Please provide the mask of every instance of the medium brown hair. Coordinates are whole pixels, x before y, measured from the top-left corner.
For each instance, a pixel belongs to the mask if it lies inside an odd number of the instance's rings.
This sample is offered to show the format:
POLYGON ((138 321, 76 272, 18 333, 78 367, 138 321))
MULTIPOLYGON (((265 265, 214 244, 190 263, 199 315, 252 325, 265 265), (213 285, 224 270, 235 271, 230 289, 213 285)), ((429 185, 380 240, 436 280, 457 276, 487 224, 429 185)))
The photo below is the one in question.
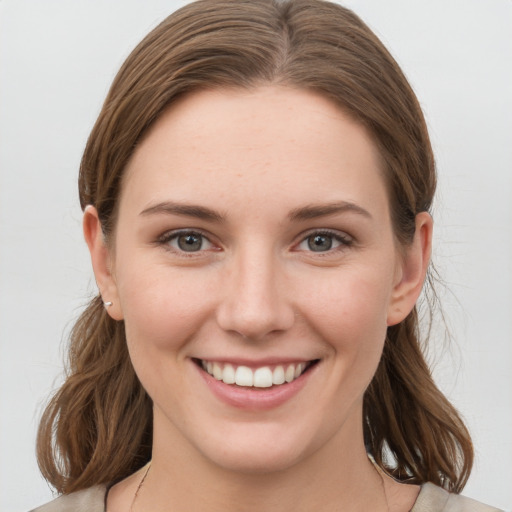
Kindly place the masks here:
MULTIPOLYGON (((177 99, 198 89, 232 87, 251 89, 264 84, 276 84, 313 91, 330 99, 369 130, 383 158, 395 236, 404 247, 413 239, 416 214, 430 209, 436 185, 435 165, 425 122, 417 100, 401 70, 379 40, 355 14, 339 5, 318 0, 199 0, 180 9, 161 23, 136 47, 117 74, 88 141, 80 167, 79 189, 82 208, 89 204, 96 206, 106 239, 114 233, 123 172, 133 152, 156 119, 177 99)), ((38 459, 42 473, 59 492, 68 493, 97 484, 119 481, 147 462, 151 456, 152 428, 152 403, 136 376, 128 355, 123 323, 112 320, 106 313, 99 296, 93 300, 76 323, 71 335, 67 379, 44 411, 38 435, 38 459)), ((419 483, 430 481, 459 493, 471 471, 473 454, 470 437, 459 415, 435 385, 420 348, 417 308, 400 324, 389 327, 380 366, 364 397, 364 432, 367 449, 381 467, 398 479, 419 483)))

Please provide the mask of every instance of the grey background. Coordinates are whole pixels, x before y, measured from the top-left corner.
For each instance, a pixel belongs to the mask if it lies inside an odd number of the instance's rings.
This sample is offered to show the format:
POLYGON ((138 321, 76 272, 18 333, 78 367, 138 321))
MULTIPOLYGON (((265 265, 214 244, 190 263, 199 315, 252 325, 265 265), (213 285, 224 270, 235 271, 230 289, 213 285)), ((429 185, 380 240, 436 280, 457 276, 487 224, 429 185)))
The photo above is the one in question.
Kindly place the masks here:
MULTIPOLYGON (((76 185, 77 170, 84 144, 115 72, 125 57, 143 35, 183 2, 156 0, 73 0, 4 0, 0 2, 0 511, 24 511, 53 497, 38 471, 34 453, 36 427, 43 403, 61 379, 65 339, 74 319, 95 289, 85 244, 82 240, 76 185)), ((437 158, 440 177, 439 195, 435 210, 435 260, 449 291, 441 292, 453 342, 445 344, 441 331, 430 350, 438 383, 464 415, 473 434, 476 451, 476 467, 464 494, 509 509, 512 505, 512 197, 512 1, 508 0, 351 0, 343 3, 352 8, 377 32, 405 70, 425 110, 437 158)))

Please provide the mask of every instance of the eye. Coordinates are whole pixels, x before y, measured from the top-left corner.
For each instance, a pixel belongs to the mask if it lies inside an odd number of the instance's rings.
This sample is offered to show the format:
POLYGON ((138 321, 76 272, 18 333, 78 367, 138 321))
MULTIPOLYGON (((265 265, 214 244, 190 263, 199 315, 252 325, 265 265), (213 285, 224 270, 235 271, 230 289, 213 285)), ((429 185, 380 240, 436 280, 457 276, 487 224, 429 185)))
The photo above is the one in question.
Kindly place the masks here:
POLYGON ((352 239, 347 236, 342 234, 323 231, 312 233, 300 242, 297 249, 301 250, 315 252, 328 252, 342 247, 352 245, 352 239))
POLYGON ((165 235, 160 239, 160 243, 169 246, 176 251, 181 252, 186 252, 191 253, 211 249, 213 245, 202 233, 195 231, 181 231, 177 232, 172 232, 165 235))

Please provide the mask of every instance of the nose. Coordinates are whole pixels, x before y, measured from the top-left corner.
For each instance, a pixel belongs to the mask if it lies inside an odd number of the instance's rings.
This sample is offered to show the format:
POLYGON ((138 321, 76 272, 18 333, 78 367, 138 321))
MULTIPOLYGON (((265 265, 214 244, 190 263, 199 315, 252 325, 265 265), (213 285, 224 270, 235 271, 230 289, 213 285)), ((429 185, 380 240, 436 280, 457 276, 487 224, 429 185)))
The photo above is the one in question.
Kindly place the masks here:
POLYGON ((294 323, 295 315, 292 304, 288 298, 286 280, 281 264, 271 251, 265 251, 260 248, 248 248, 234 256, 225 270, 222 299, 217 310, 217 323, 224 330, 252 340, 260 340, 271 335, 288 330, 294 323))

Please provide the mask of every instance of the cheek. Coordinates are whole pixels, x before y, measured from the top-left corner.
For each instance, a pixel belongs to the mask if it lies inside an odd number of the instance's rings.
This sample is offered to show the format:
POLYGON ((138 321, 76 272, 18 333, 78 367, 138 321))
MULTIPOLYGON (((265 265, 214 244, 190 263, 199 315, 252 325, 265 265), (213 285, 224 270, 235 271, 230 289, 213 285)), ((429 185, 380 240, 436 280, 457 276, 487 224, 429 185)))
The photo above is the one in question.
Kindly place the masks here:
POLYGON ((166 266, 144 265, 132 265, 125 274, 119 276, 118 289, 124 317, 125 329, 128 348, 133 366, 143 386, 156 404, 168 404, 173 409, 180 410, 184 399, 191 391, 186 384, 186 374, 182 371, 187 358, 194 346, 194 338, 199 330, 207 326, 211 308, 211 292, 208 288, 208 280, 201 276, 170 268, 166 266), (173 389, 180 391, 176 394, 168 392, 173 389))
POLYGON ((318 402, 321 408, 322 426, 327 436, 338 430, 351 414, 360 410, 365 392, 375 374, 381 357, 387 330, 387 304, 390 294, 391 284, 387 271, 377 272, 371 268, 354 267, 351 272, 338 271, 326 279, 315 279, 316 286, 302 296, 302 306, 303 325, 306 332, 314 331, 316 340, 321 340, 326 349, 325 367, 329 377, 323 388, 323 396, 329 398, 318 402))
POLYGON ((313 293, 304 296, 303 313, 310 328, 312 327, 323 341, 331 355, 328 359, 333 378, 330 382, 330 393, 336 396, 339 403, 359 403, 376 370, 380 360, 387 332, 387 309, 392 285, 387 270, 379 272, 370 266, 363 269, 354 267, 353 272, 340 272, 324 282, 318 281, 313 293))
POLYGON ((127 273, 119 278, 118 288, 125 324, 127 340, 130 346, 143 344, 147 349, 164 350, 178 350, 206 319, 212 307, 212 292, 209 280, 199 272, 190 272, 173 269, 165 265, 160 266, 139 264, 131 266, 127 273))
POLYGON ((386 272, 367 271, 362 272, 354 268, 352 272, 341 272, 328 278, 323 282, 317 282, 312 292, 304 295, 303 312, 325 336, 336 350, 358 349, 371 346, 376 340, 381 341, 385 335, 387 324, 387 315, 391 289, 391 283, 386 272))

